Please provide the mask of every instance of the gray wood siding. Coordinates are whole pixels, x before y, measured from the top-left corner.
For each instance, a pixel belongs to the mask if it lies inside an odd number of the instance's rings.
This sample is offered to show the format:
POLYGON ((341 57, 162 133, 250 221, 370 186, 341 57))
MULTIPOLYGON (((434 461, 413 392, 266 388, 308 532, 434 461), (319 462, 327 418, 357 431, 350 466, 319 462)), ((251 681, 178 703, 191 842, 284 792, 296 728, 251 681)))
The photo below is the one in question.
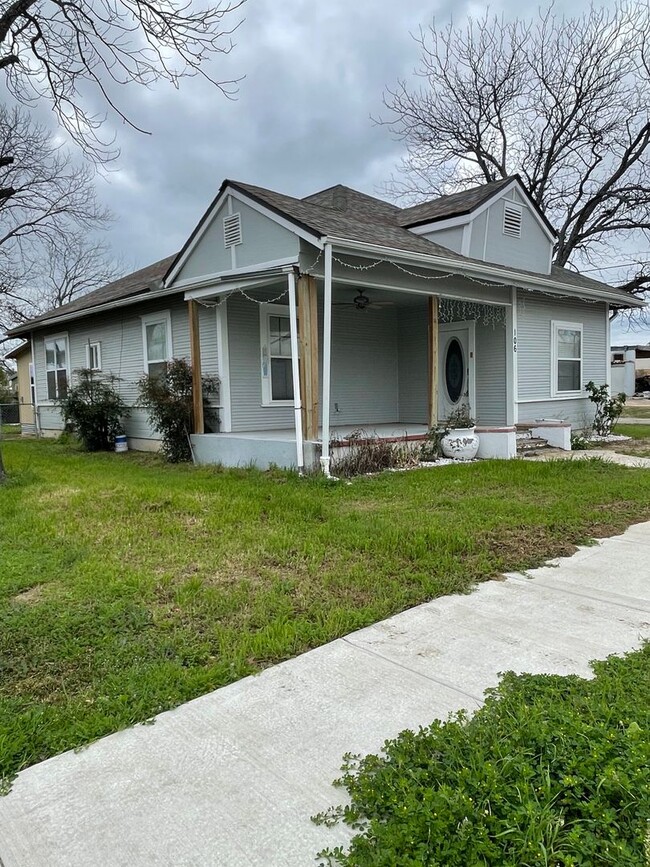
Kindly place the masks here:
MULTIPOLYGON (((158 437, 151 429, 144 411, 133 406, 137 400, 137 383, 144 371, 144 355, 141 316, 165 310, 170 312, 172 328, 172 352, 174 357, 190 358, 187 303, 179 296, 173 296, 168 299, 124 308, 107 313, 88 317, 76 323, 69 323, 66 328, 35 334, 36 378, 38 401, 41 406, 40 415, 43 429, 60 430, 62 426, 59 410, 47 402, 44 343, 47 338, 56 334, 67 334, 70 360, 69 366, 74 378, 74 371, 86 365, 85 346, 90 342, 101 342, 102 376, 112 374, 118 377, 117 387, 124 400, 133 409, 126 425, 127 436, 154 440, 158 437)), ((215 314, 213 309, 200 308, 199 315, 203 374, 218 375, 215 314)))
POLYGON ((398 333, 395 308, 357 310, 354 306, 333 307, 332 335, 331 423, 364 425, 395 422, 398 418, 398 333))
POLYGON ((476 342, 475 372, 476 382, 476 413, 477 423, 481 425, 505 425, 507 416, 506 347, 506 329, 504 324, 484 325, 477 321, 475 334, 476 342))
POLYGON ((569 422, 574 429, 590 428, 594 415, 594 406, 586 399, 577 399, 573 400, 553 400, 519 404, 519 422, 526 423, 541 419, 554 419, 569 422))
POLYGON ((485 244, 485 237, 488 213, 487 210, 479 214, 471 221, 470 228, 471 233, 470 238, 469 256, 475 259, 484 260, 485 244))
POLYGON ((229 299, 227 308, 229 356, 230 365, 232 432, 289 428, 294 424, 293 408, 289 406, 262 406, 260 327, 259 305, 236 295, 229 299))
POLYGON ((397 315, 398 329, 399 421, 403 423, 428 424, 428 326, 427 317, 428 301, 424 299, 418 307, 400 308, 397 315))
POLYGON ((608 321, 605 304, 537 297, 529 293, 519 292, 517 305, 518 333, 518 401, 538 401, 538 403, 519 403, 519 419, 526 422, 530 416, 537 417, 562 418, 573 422, 580 421, 585 413, 591 416, 591 405, 587 398, 581 399, 551 398, 552 361, 551 354, 551 322, 554 320, 583 323, 583 384, 591 380, 599 384, 606 382, 608 361, 607 344, 608 321))
POLYGON ((514 198, 498 200, 487 209, 488 216, 486 231, 487 235, 485 249, 485 261, 545 274, 549 274, 551 243, 528 206, 515 191, 514 198), (521 237, 511 237, 503 233, 503 222, 504 206, 509 200, 522 207, 521 237))
POLYGON ((430 232, 422 236, 428 240, 454 251, 460 254, 463 234, 463 227, 461 226, 430 232))
POLYGON ((227 200, 204 229, 204 233, 177 276, 175 282, 190 279, 196 279, 232 269, 299 255, 299 239, 295 234, 240 201, 232 199, 232 212, 241 214, 242 243, 235 246, 235 260, 234 265, 230 249, 224 246, 223 219, 228 213, 227 200))

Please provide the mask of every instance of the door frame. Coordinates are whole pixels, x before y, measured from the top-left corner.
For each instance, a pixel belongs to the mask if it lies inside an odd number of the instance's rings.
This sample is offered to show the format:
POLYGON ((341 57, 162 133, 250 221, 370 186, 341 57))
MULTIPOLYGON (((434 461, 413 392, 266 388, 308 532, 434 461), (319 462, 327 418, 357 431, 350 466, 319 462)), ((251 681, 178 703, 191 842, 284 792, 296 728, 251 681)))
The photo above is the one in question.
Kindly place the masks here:
POLYGON ((471 417, 476 418, 476 380, 475 376, 476 336, 476 320, 464 320, 443 323, 439 323, 439 394, 445 396, 445 402, 447 393, 444 375, 444 358, 449 339, 445 335, 457 329, 468 330, 468 354, 466 371, 469 409, 471 417))

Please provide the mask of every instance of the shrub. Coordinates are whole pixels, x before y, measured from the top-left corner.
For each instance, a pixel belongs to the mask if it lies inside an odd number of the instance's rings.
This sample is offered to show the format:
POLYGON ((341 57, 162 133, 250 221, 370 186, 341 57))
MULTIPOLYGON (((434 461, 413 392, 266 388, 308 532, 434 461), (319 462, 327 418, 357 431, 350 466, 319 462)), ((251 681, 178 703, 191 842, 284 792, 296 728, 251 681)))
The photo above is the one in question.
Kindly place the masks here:
POLYGON ((341 820, 360 830, 346 854, 340 848, 320 854, 325 863, 364 867, 368 865, 430 865, 502 867, 574 867, 598 864, 613 867, 647 867, 648 821, 650 814, 650 644, 642 650, 594 664, 595 679, 567 676, 506 674, 497 688, 488 692, 485 705, 470 719, 463 713, 415 733, 407 730, 384 746, 382 756, 348 757, 339 784, 347 788, 352 802, 314 818, 317 823, 334 824, 341 820))
POLYGON ((426 439, 420 448, 419 459, 425 462, 434 462, 440 459, 442 455, 442 438, 449 432, 449 428, 433 428, 428 431, 426 439))
MULTIPOLYGON (((331 470, 333 475, 345 478, 349 478, 353 476, 380 472, 387 469, 398 468, 417 465, 418 459, 417 451, 406 441, 392 442, 374 435, 370 435, 359 429, 350 433, 342 442, 350 444, 345 447, 347 452, 332 462, 331 470)), ((342 441, 333 439, 331 443, 332 448, 341 447, 342 441)))
POLYGON ((586 450, 591 449, 593 445, 589 438, 581 433, 575 433, 571 435, 571 449, 575 451, 576 450, 586 450))
MULTIPOLYGON (((192 457, 189 435, 193 428, 193 391, 191 367, 185 359, 173 359, 167 363, 163 374, 144 374, 138 383, 139 397, 139 405, 147 409, 149 420, 154 430, 160 434, 162 443, 161 449, 166 459, 173 463, 190 461, 192 457)), ((203 377, 204 411, 209 418, 212 409, 205 403, 205 397, 218 391, 218 380, 214 377, 203 377)))
POLYGON ((596 405, 596 410, 593 425, 594 432, 600 436, 608 436, 611 432, 613 426, 620 416, 627 397, 623 392, 615 396, 609 396, 609 386, 605 384, 597 387, 594 382, 590 380, 585 387, 589 395, 590 401, 596 405))
POLYGON ((128 408, 114 386, 119 378, 113 376, 101 377, 92 371, 84 368, 74 371, 78 384, 69 387, 65 396, 58 400, 66 426, 74 431, 88 451, 111 450, 115 444, 115 437, 123 432, 123 420, 129 416, 128 408))

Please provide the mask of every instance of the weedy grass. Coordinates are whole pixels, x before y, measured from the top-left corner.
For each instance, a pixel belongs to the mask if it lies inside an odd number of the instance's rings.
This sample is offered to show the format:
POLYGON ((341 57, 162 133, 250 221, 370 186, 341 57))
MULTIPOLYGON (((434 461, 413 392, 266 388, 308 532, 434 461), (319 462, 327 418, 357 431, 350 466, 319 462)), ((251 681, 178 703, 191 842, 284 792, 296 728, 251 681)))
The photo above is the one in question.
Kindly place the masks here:
POLYGON ((385 744, 381 756, 346 757, 340 784, 349 792, 350 803, 314 818, 317 823, 330 824, 344 821, 359 831, 346 852, 339 848, 321 853, 321 864, 366 867, 385 865, 424 865, 506 867, 574 867, 593 865, 647 867, 650 845, 650 651, 650 644, 640 651, 594 664, 594 680, 565 676, 506 674, 497 689, 488 692, 485 705, 470 719, 463 713, 415 733, 407 731, 385 744))
POLYGON ((571 553, 575 544, 624 530, 630 523, 650 518, 650 473, 597 461, 555 462, 490 461, 366 477, 345 484, 283 472, 173 466, 148 454, 85 453, 68 444, 20 439, 3 441, 3 455, 11 478, 0 489, 0 777, 8 778, 21 768, 124 727, 433 597, 470 590, 474 584, 508 570, 532 567, 553 556, 571 553))
POLYGON ((625 405, 622 412, 622 417, 628 417, 644 419, 650 419, 650 407, 634 407, 636 406, 625 405))

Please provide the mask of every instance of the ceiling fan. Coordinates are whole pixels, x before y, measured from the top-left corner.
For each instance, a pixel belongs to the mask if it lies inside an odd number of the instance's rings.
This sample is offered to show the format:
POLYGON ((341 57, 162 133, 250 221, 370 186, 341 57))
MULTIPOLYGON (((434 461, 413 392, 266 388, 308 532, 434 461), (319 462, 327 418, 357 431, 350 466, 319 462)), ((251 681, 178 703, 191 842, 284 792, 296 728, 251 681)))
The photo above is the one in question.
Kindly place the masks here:
POLYGON ((376 309, 395 305, 393 301, 373 301, 364 293, 364 289, 359 292, 351 301, 345 301, 333 302, 333 306, 354 306, 357 310, 376 309))

